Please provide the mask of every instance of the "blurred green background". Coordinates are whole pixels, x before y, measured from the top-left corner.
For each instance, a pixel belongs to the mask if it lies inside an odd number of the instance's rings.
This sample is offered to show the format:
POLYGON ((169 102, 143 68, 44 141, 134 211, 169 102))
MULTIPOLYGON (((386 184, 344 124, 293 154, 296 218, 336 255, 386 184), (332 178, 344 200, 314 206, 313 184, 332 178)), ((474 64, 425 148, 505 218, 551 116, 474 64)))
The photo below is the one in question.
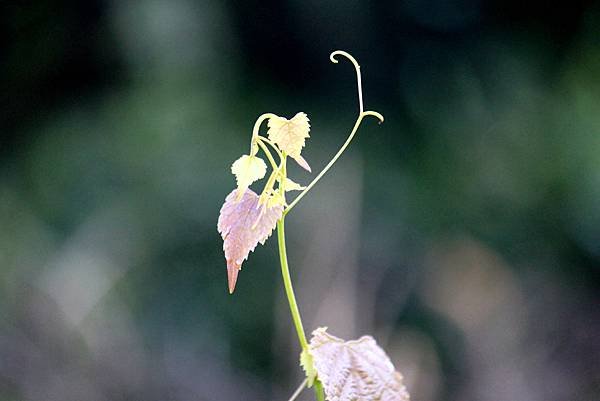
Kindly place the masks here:
MULTIPOLYGON (((286 219, 290 264, 307 331, 321 326, 346 339, 372 333, 403 374, 413 400, 552 401, 597 401, 600 391, 600 3, 592 2, 448 0, 364 1, 201 1, 181 0, 2 2, 0 12, 0 401, 35 400, 286 400, 303 377, 298 364, 299 349, 285 301, 274 239, 249 256, 233 297, 227 293, 225 262, 216 223, 221 204, 235 184, 229 165, 247 149, 254 120, 265 111, 289 117, 302 110, 308 114, 313 129, 303 156, 319 172, 344 139, 358 114, 354 74, 350 63, 330 64, 329 52, 346 49, 362 64, 366 108, 379 111, 387 118, 382 126, 367 119, 347 154, 286 219)), ((290 176, 305 185, 313 176, 295 167, 290 176)))

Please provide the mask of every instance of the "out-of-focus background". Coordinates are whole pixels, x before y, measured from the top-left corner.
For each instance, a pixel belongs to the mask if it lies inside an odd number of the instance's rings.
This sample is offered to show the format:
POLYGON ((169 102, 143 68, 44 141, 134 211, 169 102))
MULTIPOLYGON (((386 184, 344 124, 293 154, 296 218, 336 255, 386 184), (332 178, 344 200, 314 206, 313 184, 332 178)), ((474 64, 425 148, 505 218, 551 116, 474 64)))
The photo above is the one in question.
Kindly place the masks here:
MULTIPOLYGON (((45 0, 32 3, 4 2, 0 15, 0 401, 209 400, 287 400, 303 377, 298 363, 299 348, 284 298, 274 238, 249 256, 233 296, 227 293, 225 262, 216 222, 222 202, 235 185, 229 164, 247 150, 254 120, 265 111, 289 117, 302 110, 309 115, 313 131, 303 154, 317 173, 344 140, 357 115, 355 77, 350 63, 330 64, 329 53, 337 48, 351 52, 362 64, 365 105, 387 117, 382 126, 368 118, 348 152, 289 216, 287 225, 290 264, 307 331, 322 325, 347 340, 370 332, 404 375, 413 400, 597 401, 600 389, 600 4, 578 0, 551 5, 541 1, 423 0, 369 2, 364 0, 210 1, 173 0, 75 1, 45 0)), ((304 185, 314 176, 294 167, 290 175, 304 185)))

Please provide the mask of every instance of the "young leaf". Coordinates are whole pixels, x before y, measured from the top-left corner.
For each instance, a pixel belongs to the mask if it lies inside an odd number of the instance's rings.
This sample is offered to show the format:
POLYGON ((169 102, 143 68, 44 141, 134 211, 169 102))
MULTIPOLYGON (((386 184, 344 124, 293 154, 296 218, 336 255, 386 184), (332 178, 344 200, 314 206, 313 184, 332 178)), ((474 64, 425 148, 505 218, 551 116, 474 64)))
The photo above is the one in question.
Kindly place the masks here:
POLYGON ((244 192, 253 182, 263 178, 265 176, 267 167, 264 161, 259 157, 252 155, 243 155, 232 164, 231 169, 232 172, 236 177, 239 192, 238 197, 242 196, 244 192))
POLYGON ((266 202, 266 206, 269 208, 273 208, 274 207, 279 206, 283 207, 285 204, 285 200, 283 196, 280 193, 276 192, 268 197, 266 202))
POLYGON ((284 188, 286 192, 289 191, 297 190, 298 191, 305 189, 306 187, 299 184, 288 178, 286 178, 284 188))
POLYGON ((283 117, 273 117, 269 119, 268 124, 269 128, 267 132, 269 139, 278 145, 280 149, 296 160, 300 166, 310 171, 310 167, 306 161, 300 155, 303 147, 305 146, 305 141, 309 136, 310 126, 308 116, 304 113, 299 111, 293 118, 289 120, 283 117))
POLYGON ((315 369, 312 355, 307 350, 302 350, 300 357, 300 364, 302 368, 305 372, 307 379, 307 387, 312 387, 317 376, 317 373, 315 369))
POLYGON ((223 248, 227 264, 229 293, 233 293, 236 283, 238 274, 243 262, 248 256, 250 251, 253 251, 258 243, 263 244, 271 234, 283 212, 283 205, 275 205, 271 207, 258 205, 259 195, 247 188, 240 197, 236 188, 227 197, 221 209, 217 227, 224 241, 223 248))
POLYGON ((364 336, 357 340, 346 342, 327 333, 325 328, 319 328, 314 331, 309 347, 318 378, 322 382, 327 401, 409 401, 409 395, 403 383, 403 378, 401 374, 395 371, 393 364, 385 353, 370 336, 364 336))

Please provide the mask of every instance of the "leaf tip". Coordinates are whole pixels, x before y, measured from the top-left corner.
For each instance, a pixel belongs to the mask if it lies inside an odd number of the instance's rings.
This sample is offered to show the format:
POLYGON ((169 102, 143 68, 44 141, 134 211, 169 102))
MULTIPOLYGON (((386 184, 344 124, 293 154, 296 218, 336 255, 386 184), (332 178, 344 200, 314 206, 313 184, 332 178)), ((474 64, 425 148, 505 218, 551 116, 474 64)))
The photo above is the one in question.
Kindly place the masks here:
POLYGON ((228 282, 228 286, 229 294, 233 294, 236 284, 238 276, 241 266, 236 263, 233 261, 228 261, 227 266, 228 282))
POLYGON ((296 156, 298 157, 294 157, 294 160, 304 169, 309 172, 312 172, 310 165, 307 162, 302 156, 296 156))

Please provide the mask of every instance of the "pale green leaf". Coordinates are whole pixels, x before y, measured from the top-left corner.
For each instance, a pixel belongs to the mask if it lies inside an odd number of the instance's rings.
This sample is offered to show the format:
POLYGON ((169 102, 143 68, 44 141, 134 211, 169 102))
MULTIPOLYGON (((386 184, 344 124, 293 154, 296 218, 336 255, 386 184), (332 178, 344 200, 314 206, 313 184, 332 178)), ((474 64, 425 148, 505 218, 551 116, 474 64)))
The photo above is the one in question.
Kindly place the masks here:
POLYGON ((277 144, 279 148, 293 158, 304 168, 310 171, 308 164, 300 155, 303 147, 305 146, 305 141, 309 136, 310 126, 308 116, 304 113, 299 111, 293 118, 289 120, 283 117, 276 116, 269 119, 267 133, 270 140, 277 144))
POLYGON ((238 189, 238 196, 241 197, 246 189, 254 182, 265 177, 267 167, 264 161, 260 158, 256 156, 243 155, 232 164, 231 169, 232 172, 236 177, 238 189))
POLYGON ((284 184, 284 190, 287 191, 300 191, 306 188, 306 187, 299 184, 288 178, 286 178, 284 184))
POLYGON ((317 372, 314 367, 313 357, 307 350, 303 350, 300 355, 300 364, 305 372, 307 379, 307 387, 312 387, 317 376, 317 372))

